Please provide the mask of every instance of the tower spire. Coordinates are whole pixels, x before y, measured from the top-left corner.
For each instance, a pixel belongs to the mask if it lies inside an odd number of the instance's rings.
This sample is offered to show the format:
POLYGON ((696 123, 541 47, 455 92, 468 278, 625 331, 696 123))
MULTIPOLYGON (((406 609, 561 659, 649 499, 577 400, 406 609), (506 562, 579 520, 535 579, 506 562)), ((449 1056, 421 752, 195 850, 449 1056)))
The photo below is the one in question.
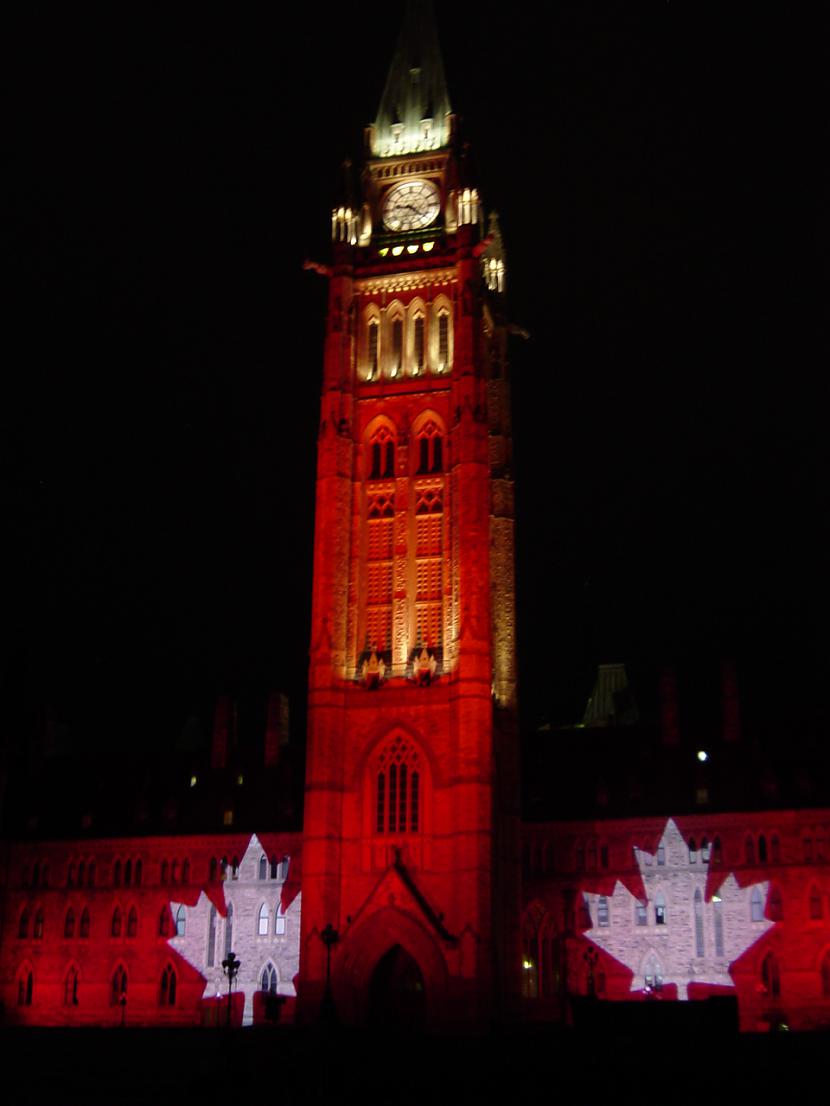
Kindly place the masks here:
POLYGON ((431 0, 410 0, 406 5, 404 19, 375 122, 371 146, 372 155, 379 157, 439 148, 447 145, 450 135, 450 104, 431 0))

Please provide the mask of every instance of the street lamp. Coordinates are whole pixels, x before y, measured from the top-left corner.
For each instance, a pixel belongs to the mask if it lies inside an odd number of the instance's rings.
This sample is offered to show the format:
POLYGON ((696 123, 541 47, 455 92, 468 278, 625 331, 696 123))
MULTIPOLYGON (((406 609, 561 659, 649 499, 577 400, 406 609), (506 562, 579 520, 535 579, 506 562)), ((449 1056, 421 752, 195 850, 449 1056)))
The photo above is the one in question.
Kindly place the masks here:
POLYGON ((231 999, 233 982, 237 975, 241 966, 241 962, 236 957, 233 951, 229 951, 228 955, 222 962, 223 971, 228 979, 227 1027, 230 1027, 231 1021, 231 999))

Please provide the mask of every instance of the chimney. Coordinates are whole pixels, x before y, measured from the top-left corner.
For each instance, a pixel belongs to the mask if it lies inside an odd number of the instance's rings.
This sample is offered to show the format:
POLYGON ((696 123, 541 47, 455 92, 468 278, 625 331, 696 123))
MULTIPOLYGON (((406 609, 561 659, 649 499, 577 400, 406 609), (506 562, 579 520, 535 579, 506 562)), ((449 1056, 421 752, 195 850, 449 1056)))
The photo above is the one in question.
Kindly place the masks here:
POLYGON ((231 720, 232 706, 229 696, 220 696, 216 701, 211 751, 211 769, 220 770, 225 768, 227 763, 228 743, 231 720))
POLYGON ((725 742, 738 742, 741 736, 740 706, 736 670, 733 662, 723 662, 721 666, 722 718, 722 737, 725 742))
POLYGON ((280 746, 288 744, 288 699, 286 695, 280 692, 271 692, 268 700, 264 752, 264 761, 265 767, 274 767, 279 763, 280 746))
POLYGON ((677 677, 674 668, 666 666, 662 669, 659 679, 659 690, 660 732, 663 745, 678 745, 680 740, 678 713, 677 684, 677 677))

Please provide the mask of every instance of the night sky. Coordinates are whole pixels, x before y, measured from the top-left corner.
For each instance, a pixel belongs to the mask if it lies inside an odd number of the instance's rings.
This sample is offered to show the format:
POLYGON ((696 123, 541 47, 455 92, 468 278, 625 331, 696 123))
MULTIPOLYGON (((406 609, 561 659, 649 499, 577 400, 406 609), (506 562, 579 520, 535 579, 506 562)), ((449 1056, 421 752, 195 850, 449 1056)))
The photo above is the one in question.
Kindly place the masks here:
MULTIPOLYGON (((325 299, 324 280, 302 270, 304 257, 327 260, 330 206, 337 200, 343 157, 360 161, 362 128, 376 112, 401 15, 395 6, 343 11, 307 5, 301 14, 273 5, 270 17, 245 11, 66 12, 33 19, 12 34, 10 149, 5 251, 12 275, 3 411, 7 583, 2 654, 4 706, 13 745, 25 744, 51 716, 73 750, 140 744, 162 756, 194 713, 209 727, 210 703, 220 689, 257 703, 273 687, 286 688, 301 733, 309 629, 314 472, 325 299)), ((598 662, 624 660, 635 670, 672 661, 705 675, 734 658, 755 717, 786 740, 827 723, 826 488, 823 399, 828 354, 818 339, 827 225, 823 209, 826 90, 816 46, 820 32, 799 10, 673 2, 648 4, 452 5, 438 23, 452 102, 473 145, 484 202, 499 209, 507 248, 510 317, 532 335, 513 347, 522 725, 579 718, 598 662)))

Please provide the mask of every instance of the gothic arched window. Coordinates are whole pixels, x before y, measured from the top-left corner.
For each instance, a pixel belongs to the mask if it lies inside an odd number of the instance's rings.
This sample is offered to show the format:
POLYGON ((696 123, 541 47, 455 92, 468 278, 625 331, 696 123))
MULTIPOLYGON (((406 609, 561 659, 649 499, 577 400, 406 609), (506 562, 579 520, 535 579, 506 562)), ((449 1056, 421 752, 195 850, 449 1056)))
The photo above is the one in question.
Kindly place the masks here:
POLYGON ((82 939, 88 939, 90 934, 90 913, 88 908, 84 908, 81 915, 79 931, 79 937, 82 939))
POLYGON ((258 876, 259 880, 265 880, 267 877, 268 862, 266 857, 263 853, 259 859, 258 872, 258 876))
POLYGON ((89 888, 95 887, 96 867, 95 860, 91 860, 88 865, 87 884, 89 888))
POLYGON ((370 381, 377 379, 379 372, 379 323, 375 318, 368 322, 367 335, 367 379, 370 381))
POLYGON ((169 863, 166 859, 162 861, 160 872, 160 882, 164 885, 168 884, 169 874, 169 863))
POLYGON ((722 900, 718 897, 713 901, 715 941, 715 948, 716 956, 720 957, 724 957, 724 936, 723 905, 722 900))
POLYGON ((665 925, 667 922, 667 911, 664 896, 659 891, 655 898, 655 924, 660 925, 665 925))
POLYGON ((688 842, 689 863, 692 864, 696 863, 697 859, 697 852, 695 839, 691 837, 688 842))
POLYGON ((123 925, 123 916, 121 908, 116 906, 112 916, 111 925, 111 935, 113 938, 117 938, 121 937, 123 925))
POLYGON ((178 906, 175 917, 175 935, 178 937, 184 937, 186 934, 186 911, 185 906, 182 904, 178 906))
POLYGON ((259 936, 267 936, 269 932, 269 909, 265 904, 261 904, 258 915, 257 932, 259 936))
POLYGON ((33 995, 33 972, 25 967, 18 976, 18 983, 17 1004, 20 1006, 31 1006, 33 995))
POLYGON ((215 906, 211 905, 209 916, 208 929, 207 958, 207 967, 213 967, 215 963, 215 953, 217 920, 217 911, 215 906))
POLYGON ((84 885, 85 869, 85 865, 83 859, 78 863, 77 876, 77 883, 80 888, 84 885))
POLYGON ((755 865, 755 845, 754 838, 748 836, 745 841, 745 856, 747 865, 755 865))
POLYGON ((188 884, 190 880, 190 871, 191 867, 190 860, 186 858, 182 863, 181 874, 181 880, 182 884, 188 884))
POLYGON ((66 939, 70 939, 74 938, 75 932, 75 915, 74 910, 70 907, 67 912, 65 919, 64 935, 66 939))
POLYGON ((129 912, 127 922, 127 929, 126 934, 128 938, 133 939, 137 936, 138 920, 138 914, 135 906, 132 906, 129 912))
POLYGON ((274 931, 275 935, 284 935, 286 930, 286 917, 285 912, 281 903, 278 903, 275 911, 274 922, 274 931))
POLYGON ((760 864, 766 864, 767 860, 767 846, 766 837, 763 833, 759 835, 758 844, 758 860, 760 864))
POLYGON ((446 371, 450 366, 450 320, 448 312, 444 310, 439 314, 438 321, 438 370, 441 372, 446 371))
POLYGON ((395 317, 391 323, 391 362, 389 366, 389 373, 392 378, 397 377, 402 370, 403 364, 403 329, 404 325, 402 317, 395 317))
POLYGON ((226 958, 232 950, 233 944, 233 919, 234 911, 232 903, 228 903, 225 930, 225 935, 224 954, 226 958))
POLYGON ((124 868, 124 882, 125 886, 131 885, 132 879, 132 860, 127 858, 124 868))
POLYGON ((700 888, 696 888, 694 896, 694 912, 695 932, 696 956, 701 959, 704 955, 704 934, 703 903, 702 894, 700 888))
POLYGON ((128 979, 126 971, 123 965, 119 965, 116 969, 111 979, 111 986, 110 999, 111 1005, 118 1005, 126 1000, 128 985, 128 979))
POLYGON ((142 882, 143 866, 142 861, 139 857, 135 862, 134 877, 134 882, 136 886, 140 886, 142 882))
POLYGON ((419 315, 415 317, 413 325, 413 342, 412 371, 413 375, 418 375, 425 369, 425 320, 423 315, 419 315))
POLYGON ((647 902, 640 900, 636 900, 635 905, 635 924, 638 926, 646 926, 648 922, 647 913, 647 902))
POLYGON ((28 939, 28 933, 30 914, 28 908, 24 908, 19 917, 18 932, 18 939, 28 939))
POLYGON ((43 938, 44 928, 44 911, 41 906, 37 911, 35 916, 32 936, 35 940, 39 940, 43 938))
POLYGON ((176 996, 177 980, 176 973, 171 964, 168 964, 163 971, 161 978, 159 992, 159 1004, 162 1006, 174 1006, 176 1003, 176 996))
POLYGON ((769 997, 776 1000, 780 997, 780 971, 778 961, 772 952, 767 954, 762 963, 761 970, 761 980, 764 990, 769 997))
POLYGON ((114 864, 113 871, 113 885, 117 887, 121 885, 122 871, 122 867, 120 859, 117 859, 114 864))
POLYGON ((64 1005, 69 1006, 74 1006, 78 1005, 78 994, 79 974, 76 967, 71 966, 67 972, 65 979, 64 990, 64 1005))
POLYGON ((162 908, 159 919, 159 936, 163 938, 169 938, 171 926, 171 919, 170 908, 166 903, 162 908))
POLYGON ((420 475, 443 472, 443 459, 442 432, 438 425, 431 419, 423 424, 417 432, 418 453, 417 451, 418 462, 417 473, 420 475))
POLYGON ((369 441, 369 479, 375 480, 393 478, 395 474, 395 453, 396 443, 394 434, 387 426, 381 425, 372 435, 369 441))
POLYGON ((763 920, 764 914, 764 906, 762 894, 757 886, 752 889, 750 902, 751 910, 751 920, 755 922, 763 920))
POLYGON ((270 962, 264 969, 261 976, 260 987, 261 991, 265 993, 276 995, 278 982, 276 968, 270 962))
POLYGON ((384 749, 376 759, 375 794, 375 827, 377 833, 393 833, 418 832, 420 828, 421 778, 421 764, 418 752, 410 741, 402 735, 397 735, 384 749))

